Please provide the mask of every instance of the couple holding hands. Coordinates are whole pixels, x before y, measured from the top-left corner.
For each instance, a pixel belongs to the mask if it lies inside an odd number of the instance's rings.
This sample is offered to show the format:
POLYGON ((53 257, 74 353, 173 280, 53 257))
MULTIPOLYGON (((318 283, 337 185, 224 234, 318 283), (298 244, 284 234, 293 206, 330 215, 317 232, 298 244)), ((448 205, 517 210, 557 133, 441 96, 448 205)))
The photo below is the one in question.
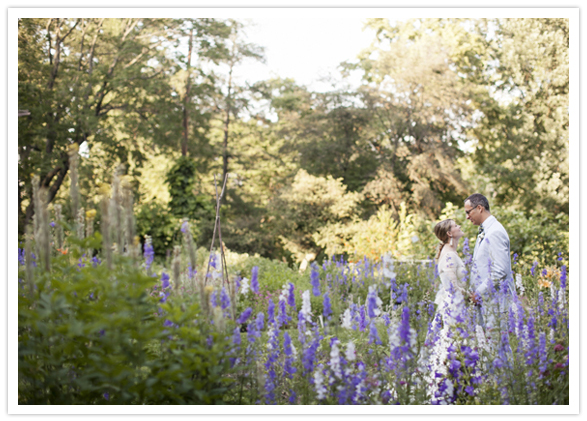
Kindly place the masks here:
POLYGON ((458 322, 466 322, 467 307, 473 306, 477 317, 477 323, 489 333, 494 329, 504 325, 507 320, 507 314, 516 294, 512 278, 509 237, 503 226, 490 212, 489 203, 485 196, 477 193, 468 197, 464 203, 466 218, 479 228, 469 271, 457 253, 459 239, 465 235, 458 224, 453 220, 449 219, 442 221, 435 226, 434 233, 441 242, 436 256, 438 271, 441 283, 435 302, 438 306, 445 327, 451 326, 458 322))

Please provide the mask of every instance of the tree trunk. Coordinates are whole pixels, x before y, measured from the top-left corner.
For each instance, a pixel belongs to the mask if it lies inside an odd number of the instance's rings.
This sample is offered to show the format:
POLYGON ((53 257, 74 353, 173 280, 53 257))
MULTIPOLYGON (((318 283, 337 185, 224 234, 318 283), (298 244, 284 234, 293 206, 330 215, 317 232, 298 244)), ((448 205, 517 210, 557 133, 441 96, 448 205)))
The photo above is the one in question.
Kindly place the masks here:
POLYGON ((228 85, 228 90, 226 100, 226 108, 224 129, 223 152, 223 169, 222 180, 226 179, 226 175, 228 172, 228 157, 229 159, 228 150, 229 127, 230 123, 231 99, 232 82, 232 78, 233 64, 231 63, 230 67, 228 85))
MULTIPOLYGON (((50 203, 54 199, 68 172, 69 168, 69 163, 67 154, 66 153, 62 155, 62 165, 53 169, 42 179, 40 187, 48 187, 47 203, 50 203), (54 183, 50 185, 51 182, 57 174, 57 178, 54 183)), ((34 214, 34 201, 31 194, 30 198, 30 202, 25 211, 23 227, 29 224, 34 214)))
POLYGON ((187 71, 186 90, 184 98, 183 111, 183 140, 181 148, 182 156, 187 156, 188 143, 189 127, 189 114, 188 107, 190 95, 191 81, 190 68, 191 70, 191 59, 193 47, 193 26, 190 31, 189 44, 188 56, 187 61, 187 71))

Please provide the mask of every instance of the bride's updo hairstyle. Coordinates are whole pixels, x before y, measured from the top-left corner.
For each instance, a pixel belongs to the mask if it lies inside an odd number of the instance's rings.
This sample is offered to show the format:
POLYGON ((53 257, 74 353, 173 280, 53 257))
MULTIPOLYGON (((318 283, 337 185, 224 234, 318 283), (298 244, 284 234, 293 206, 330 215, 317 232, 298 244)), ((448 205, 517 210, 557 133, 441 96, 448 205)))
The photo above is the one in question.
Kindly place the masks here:
POLYGON ((451 228, 453 220, 451 219, 447 219, 442 221, 435 225, 434 229, 434 233, 440 241, 440 243, 437 248, 437 253, 435 259, 438 260, 443 247, 449 241, 448 232, 451 228))

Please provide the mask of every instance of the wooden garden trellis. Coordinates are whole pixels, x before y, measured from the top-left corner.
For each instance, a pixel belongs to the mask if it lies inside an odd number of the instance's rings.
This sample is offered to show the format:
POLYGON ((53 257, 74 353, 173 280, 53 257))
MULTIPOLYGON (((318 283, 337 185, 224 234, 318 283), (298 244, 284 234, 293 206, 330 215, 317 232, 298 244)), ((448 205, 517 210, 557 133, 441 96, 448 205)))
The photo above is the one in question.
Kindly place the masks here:
POLYGON ((216 236, 216 232, 218 232, 218 236, 220 249, 221 253, 221 264, 223 284, 229 286, 228 277, 228 273, 225 256, 224 249, 222 241, 221 232, 220 214, 219 212, 222 198, 225 192, 225 189, 228 177, 228 172, 224 179, 222 189, 219 196, 218 191, 218 186, 217 184, 216 175, 214 175, 214 179, 216 199, 216 211, 215 222, 212 241, 210 249, 210 254, 208 260, 207 270, 206 272, 204 284, 207 284, 210 268, 211 258, 214 247, 216 236))

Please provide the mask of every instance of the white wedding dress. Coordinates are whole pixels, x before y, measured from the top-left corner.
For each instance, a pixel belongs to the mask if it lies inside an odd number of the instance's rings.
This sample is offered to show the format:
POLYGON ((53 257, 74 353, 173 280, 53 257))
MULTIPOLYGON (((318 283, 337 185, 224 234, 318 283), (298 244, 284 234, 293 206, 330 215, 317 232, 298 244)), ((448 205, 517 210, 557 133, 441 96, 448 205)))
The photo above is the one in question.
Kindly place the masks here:
POLYGON ((457 316, 461 314, 465 311, 465 303, 464 298, 466 293, 465 289, 464 278, 467 272, 464 264, 456 252, 447 250, 442 252, 438 260, 438 271, 441 284, 437 293, 435 301, 438 307, 438 311, 442 316, 443 322, 445 326, 451 326, 455 324, 457 316))
POLYGON ((465 265, 456 252, 447 250, 443 250, 437 262, 437 266, 441 284, 437 293, 435 301, 437 305, 437 315, 441 315, 442 327, 433 334, 436 338, 428 356, 427 366, 429 370, 428 379, 428 392, 432 403, 441 404, 451 403, 455 385, 452 379, 444 380, 447 388, 441 393, 440 383, 448 375, 446 363, 449 345, 454 342, 461 343, 450 331, 454 329, 458 316, 466 312, 464 297, 466 293, 464 281, 466 273, 465 265))

